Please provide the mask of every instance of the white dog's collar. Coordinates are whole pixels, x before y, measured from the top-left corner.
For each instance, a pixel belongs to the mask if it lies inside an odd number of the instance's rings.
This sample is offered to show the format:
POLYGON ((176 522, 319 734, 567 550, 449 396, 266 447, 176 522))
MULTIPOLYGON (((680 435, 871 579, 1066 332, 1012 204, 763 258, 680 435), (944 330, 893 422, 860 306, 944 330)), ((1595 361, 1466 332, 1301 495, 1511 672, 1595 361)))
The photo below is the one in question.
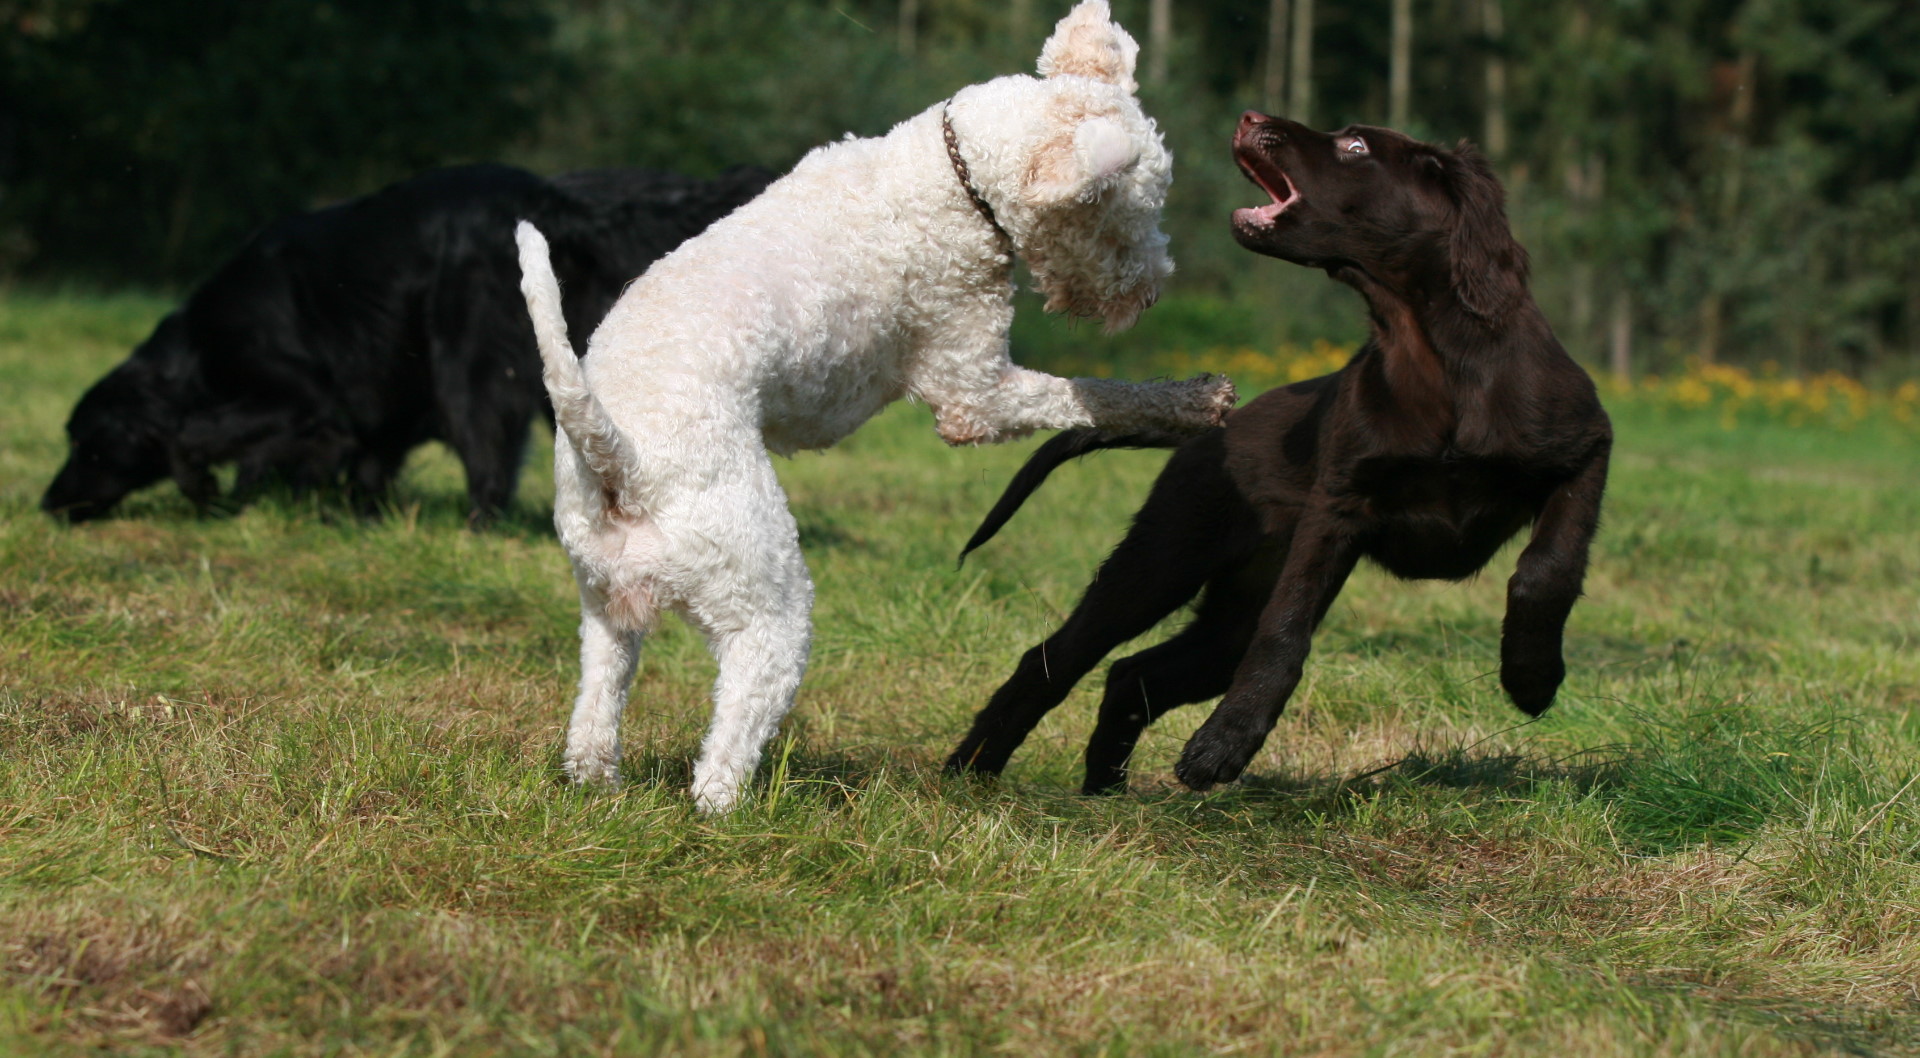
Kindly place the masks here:
POLYGON ((952 165, 961 185, 971 201, 983 218, 1006 244, 1010 251, 1013 247, 1012 237, 997 220, 990 205, 978 191, 971 180, 969 169, 960 151, 957 135, 951 122, 947 105, 943 105, 942 114, 943 135, 952 165))

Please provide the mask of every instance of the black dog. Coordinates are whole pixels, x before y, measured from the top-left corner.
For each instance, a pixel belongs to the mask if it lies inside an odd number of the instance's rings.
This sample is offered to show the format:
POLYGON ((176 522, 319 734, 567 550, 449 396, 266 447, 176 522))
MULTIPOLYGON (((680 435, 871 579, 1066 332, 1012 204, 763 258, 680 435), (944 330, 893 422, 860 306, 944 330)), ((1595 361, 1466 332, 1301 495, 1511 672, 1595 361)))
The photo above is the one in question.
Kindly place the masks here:
POLYGON ((433 171, 347 203, 281 220, 262 231, 160 323, 152 335, 82 397, 68 423, 70 455, 43 498, 42 508, 71 522, 101 517, 129 492, 170 476, 202 510, 219 498, 212 467, 237 463, 232 502, 245 503, 268 480, 279 479, 298 492, 344 480, 355 509, 370 514, 413 448, 431 439, 449 443, 465 466, 471 520, 483 524, 512 499, 532 417, 543 412, 551 419, 532 332, 519 292, 514 223, 529 218, 548 233, 565 287, 568 325, 589 333, 626 284, 676 245, 759 193, 773 176, 763 170, 739 167, 710 182, 640 170, 587 171, 549 180, 503 165, 473 165, 433 171))
MULTIPOLYGON (((1300 678, 1312 635, 1358 560, 1367 557, 1401 578, 1465 579, 1480 570, 1502 544, 1531 523, 1534 529, 1509 585, 1501 652, 1501 683, 1518 708, 1535 717, 1550 707, 1563 677, 1562 627, 1580 591, 1605 484, 1612 432, 1591 380, 1564 352, 1527 290, 1528 256, 1509 234, 1499 183, 1471 146, 1448 152, 1385 129, 1355 126, 1331 135, 1249 111, 1234 138, 1236 160, 1275 202, 1234 213, 1235 237, 1250 250, 1319 269, 1360 291, 1371 309, 1372 337, 1340 372, 1268 392, 1232 414, 1224 427, 1185 441, 1162 472, 1142 509, 1063 627, 1025 656, 947 763, 951 770, 997 774, 1033 727, 1112 647, 1147 630, 1205 588, 1194 621, 1175 638, 1113 664, 1087 756, 1087 792, 1124 789, 1128 759, 1145 725, 1175 706, 1226 695, 1184 750, 1175 774, 1197 791, 1237 778, 1263 743, 1300 678)), ((969 552, 990 537, 1055 466, 1097 448, 1180 445, 1181 438, 1072 432, 1053 438, 1028 462, 967 546, 969 552)))

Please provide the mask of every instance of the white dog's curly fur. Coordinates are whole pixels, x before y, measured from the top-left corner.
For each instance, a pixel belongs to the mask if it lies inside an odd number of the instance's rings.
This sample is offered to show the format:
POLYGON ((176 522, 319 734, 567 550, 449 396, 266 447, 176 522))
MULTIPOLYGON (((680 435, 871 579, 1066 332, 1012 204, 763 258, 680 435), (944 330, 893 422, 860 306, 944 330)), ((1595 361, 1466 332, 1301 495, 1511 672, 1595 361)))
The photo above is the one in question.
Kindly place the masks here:
POLYGON ((816 149, 760 196, 656 264, 617 302, 577 363, 567 338, 545 240, 528 224, 518 226, 523 283, 557 417, 555 524, 574 567, 582 602, 582 676, 565 749, 565 769, 576 782, 617 782, 618 727, 644 633, 670 608, 704 632, 719 665, 713 721, 694 771, 693 797, 706 812, 730 809, 792 702, 808 657, 812 588, 789 510, 767 453, 829 447, 902 396, 926 401, 949 444, 1001 441, 1045 428, 1195 428, 1217 424, 1234 401, 1230 384, 1212 377, 1143 386, 1093 379, 1064 380, 1014 366, 1007 353, 1012 307, 1010 236, 1052 309, 1105 317, 1110 330, 1130 325, 1173 269, 1157 222, 1170 176, 1170 157, 1133 95, 1136 42, 1110 19, 1105 0, 1087 0, 1062 19, 1040 57, 1041 79, 1015 75, 970 87, 875 139, 849 139, 816 149), (942 120, 951 120, 963 167, 994 220, 975 205, 947 148, 942 120))

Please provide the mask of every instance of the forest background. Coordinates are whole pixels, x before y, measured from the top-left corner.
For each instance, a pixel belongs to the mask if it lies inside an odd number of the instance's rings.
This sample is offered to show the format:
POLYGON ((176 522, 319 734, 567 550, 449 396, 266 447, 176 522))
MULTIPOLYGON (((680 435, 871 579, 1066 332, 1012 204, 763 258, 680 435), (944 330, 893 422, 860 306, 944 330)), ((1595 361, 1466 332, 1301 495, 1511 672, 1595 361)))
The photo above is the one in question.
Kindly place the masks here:
MULTIPOLYGON (((1912 378, 1920 360, 1920 14, 1911 0, 1344 0, 1114 0, 1115 14, 1144 42, 1142 96, 1175 150, 1178 171, 1166 221, 1180 266, 1171 295, 1119 352, 1354 340, 1361 322, 1349 295, 1308 270, 1255 263, 1228 236, 1226 212, 1260 198, 1228 161, 1227 139, 1241 110, 1256 107, 1331 129, 1352 122, 1394 125, 1424 139, 1477 141, 1507 181, 1516 230, 1534 255, 1537 295, 1575 355, 1622 375, 1669 371, 1700 360, 1793 374, 1836 370, 1875 380, 1912 378)), ((274 217, 360 194, 433 165, 495 158, 545 171, 634 164, 701 174, 744 161, 784 170, 809 148, 848 133, 875 135, 969 82, 1031 68, 1042 37, 1066 3, 991 0, 0 0, 0 281, 182 290, 274 217)), ((1092 334, 1024 325, 1016 340, 1039 360, 1092 334)))

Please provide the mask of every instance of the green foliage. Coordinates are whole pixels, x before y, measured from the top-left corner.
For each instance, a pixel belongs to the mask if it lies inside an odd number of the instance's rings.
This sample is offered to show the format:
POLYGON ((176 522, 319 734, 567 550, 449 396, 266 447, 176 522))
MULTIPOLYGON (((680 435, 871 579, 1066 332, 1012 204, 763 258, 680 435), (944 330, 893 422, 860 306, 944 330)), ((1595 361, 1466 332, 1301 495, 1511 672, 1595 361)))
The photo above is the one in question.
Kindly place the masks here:
MULTIPOLYGON (((701 173, 744 161, 785 169, 808 149, 851 132, 872 136, 919 109, 920 80, 933 80, 876 39, 874 31, 843 9, 817 4, 718 0, 708 3, 579 5, 560 21, 558 44, 579 74, 546 123, 543 140, 558 165, 641 165, 701 173)), ((965 72, 955 74, 956 87, 968 79, 965 72)))
MULTIPOLYGON (((237 0, 3 0, 0 39, 0 270, 185 282, 231 250, 247 231, 286 212, 363 191, 429 165, 496 156, 550 171, 633 163, 703 174, 740 161, 785 168, 810 148, 848 134, 875 135, 971 81, 1031 69, 1041 39, 1065 5, 969 0, 712 0, 429 0, 242 3, 237 0)), ((1411 133, 1443 142, 1480 137, 1490 113, 1487 64, 1505 63, 1508 148, 1499 161, 1544 308, 1576 355, 1598 364, 1624 334, 1634 370, 1670 371, 1688 358, 1912 377, 1920 347, 1920 14, 1903 0, 1595 0, 1554 6, 1502 2, 1504 33, 1490 31, 1485 0, 1422 0, 1414 5, 1411 133)), ((1226 139, 1240 110, 1264 102, 1267 0, 1209 0, 1175 6, 1167 80, 1141 90, 1175 152, 1177 176, 1165 220, 1180 267, 1172 293, 1223 307, 1192 334, 1146 331, 1162 346, 1350 339, 1359 319, 1347 294, 1311 273, 1250 258, 1228 235, 1227 212, 1258 197, 1227 160, 1226 139)), ((1382 123, 1387 114, 1389 0, 1316 5, 1313 124, 1382 123)), ((1115 0, 1115 15, 1147 42, 1147 0, 1115 0)), ((1075 344, 1077 333, 1023 322, 1026 345, 1075 344)))
MULTIPOLYGON (((1527 7, 1516 13, 1522 31, 1557 60, 1521 66, 1521 92, 1538 110, 1518 119, 1541 133, 1522 157, 1547 185, 1527 192, 1528 204, 1561 198, 1574 219, 1569 241, 1535 247, 1592 260, 1604 274, 1595 297, 1630 297, 1646 366, 1664 370, 1692 352, 1752 364, 1768 358, 1802 369, 1837 368, 1858 372, 1893 355, 1911 371, 1920 336, 1920 231, 1913 223, 1920 192, 1913 176, 1920 149, 1912 114, 1920 99, 1920 22, 1910 6, 1871 0, 1835 5, 1782 0, 1706 1, 1674 5, 1601 4, 1575 9, 1527 7)), ((1597 351, 1600 320, 1575 339, 1597 351)))
POLYGON ((8 99, 16 156, 0 205, 0 228, 16 228, 15 253, 30 251, 38 267, 123 279, 178 280, 206 271, 262 222, 330 198, 361 192, 438 163, 486 157, 526 125, 556 68, 548 49, 548 15, 532 0, 335 0, 312 4, 247 0, 99 0, 53 6, 66 17, 19 17, 27 31, 1 37, 0 98, 8 99))

